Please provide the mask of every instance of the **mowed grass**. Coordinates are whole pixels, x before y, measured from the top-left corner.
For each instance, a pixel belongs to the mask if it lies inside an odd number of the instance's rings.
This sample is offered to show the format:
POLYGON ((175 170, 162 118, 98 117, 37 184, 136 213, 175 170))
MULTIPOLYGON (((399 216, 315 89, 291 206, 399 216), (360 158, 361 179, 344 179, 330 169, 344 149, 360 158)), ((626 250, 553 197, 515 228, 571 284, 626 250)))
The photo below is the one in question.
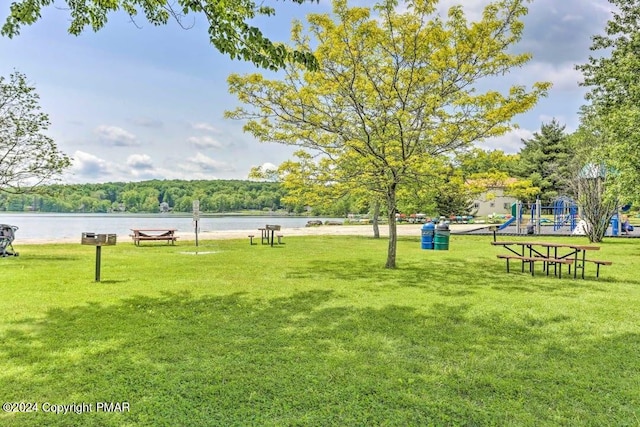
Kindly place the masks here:
POLYGON ((504 262, 494 256, 505 249, 490 246, 490 236, 451 236, 450 251, 421 251, 419 237, 400 239, 397 270, 385 270, 386 239, 327 237, 285 237, 286 244, 272 248, 244 241, 203 241, 198 248, 186 241, 173 246, 150 243, 137 248, 128 240, 102 250, 102 282, 94 283, 95 247, 77 245, 15 245, 21 256, 0 259, 2 298, 0 302, 0 395, 2 402, 37 402, 38 413, 0 413, 0 426, 106 426, 383 425, 387 426, 432 425, 577 425, 640 425, 640 278, 640 240, 626 239, 606 241, 597 257, 615 262, 602 268, 600 280, 595 280, 595 266, 587 271, 587 280, 543 276, 506 272, 504 262), (68 405, 92 404, 91 412, 58 414, 43 411, 43 404, 68 405), (128 412, 97 411, 97 402, 128 402, 128 412))

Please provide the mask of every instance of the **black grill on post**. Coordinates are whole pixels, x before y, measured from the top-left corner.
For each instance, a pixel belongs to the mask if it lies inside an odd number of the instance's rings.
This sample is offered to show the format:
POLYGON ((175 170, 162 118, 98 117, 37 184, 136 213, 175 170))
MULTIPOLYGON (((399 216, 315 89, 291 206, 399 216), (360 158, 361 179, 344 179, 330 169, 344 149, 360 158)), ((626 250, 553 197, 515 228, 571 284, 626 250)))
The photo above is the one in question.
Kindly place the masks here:
POLYGON ((95 281, 100 283, 101 255, 101 247, 104 246, 116 245, 116 234, 100 234, 89 232, 82 232, 81 244, 86 245, 91 245, 96 247, 95 281))
POLYGON ((271 247, 273 247, 274 241, 274 232, 276 231, 280 231, 281 227, 280 225, 266 225, 265 228, 267 233, 269 233, 269 230, 271 234, 270 239, 270 243, 271 247))

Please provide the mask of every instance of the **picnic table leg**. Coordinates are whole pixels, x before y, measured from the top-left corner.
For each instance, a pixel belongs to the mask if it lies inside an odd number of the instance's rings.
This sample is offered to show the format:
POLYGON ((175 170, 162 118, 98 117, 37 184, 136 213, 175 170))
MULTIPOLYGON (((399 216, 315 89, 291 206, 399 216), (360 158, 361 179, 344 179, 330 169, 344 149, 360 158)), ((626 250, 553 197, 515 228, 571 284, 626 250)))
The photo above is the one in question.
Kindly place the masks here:
POLYGON ((534 276, 535 265, 534 261, 529 261, 530 271, 532 276, 534 276))
MULTIPOLYGON (((559 270, 559 276, 557 277, 561 278, 562 276, 561 277, 562 273, 562 264, 561 264, 558 266, 559 270)), ((555 273, 555 264, 554 266, 554 275, 555 273)))
POLYGON ((271 232, 271 243, 270 241, 271 247, 273 247, 274 241, 274 234, 275 230, 272 229, 271 232))

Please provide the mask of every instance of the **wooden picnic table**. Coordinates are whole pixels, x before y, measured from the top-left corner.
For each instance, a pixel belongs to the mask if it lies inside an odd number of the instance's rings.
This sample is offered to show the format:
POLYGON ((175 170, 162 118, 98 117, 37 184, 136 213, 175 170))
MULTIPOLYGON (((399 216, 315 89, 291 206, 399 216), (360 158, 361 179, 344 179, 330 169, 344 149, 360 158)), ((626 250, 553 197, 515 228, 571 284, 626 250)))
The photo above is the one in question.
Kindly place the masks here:
POLYGON ((611 265, 609 261, 587 260, 587 252, 600 250, 600 246, 565 243, 527 241, 492 241, 491 245, 504 247, 514 255, 498 255, 499 258, 503 258, 507 260, 507 269, 509 259, 518 259, 522 261, 522 268, 524 271, 524 264, 528 262, 533 276, 533 266, 536 261, 542 261, 548 276, 550 266, 554 266, 554 274, 557 274, 557 267, 560 266, 560 277, 561 275, 561 264, 568 264, 571 273, 571 267, 573 264, 573 277, 577 278, 577 270, 581 269, 581 278, 584 278, 585 265, 588 261, 597 264, 597 278, 599 275, 599 269, 600 265, 611 265))
POLYGON ((259 231, 261 231, 261 243, 264 244, 265 242, 273 247, 274 241, 274 235, 275 231, 279 231, 282 227, 279 225, 271 225, 267 224, 264 228, 259 228, 259 231))
POLYGON ((178 238, 175 234, 178 229, 168 229, 130 229, 134 233, 130 235, 133 239, 134 243, 139 246, 141 241, 160 241, 164 240, 173 245, 178 238))

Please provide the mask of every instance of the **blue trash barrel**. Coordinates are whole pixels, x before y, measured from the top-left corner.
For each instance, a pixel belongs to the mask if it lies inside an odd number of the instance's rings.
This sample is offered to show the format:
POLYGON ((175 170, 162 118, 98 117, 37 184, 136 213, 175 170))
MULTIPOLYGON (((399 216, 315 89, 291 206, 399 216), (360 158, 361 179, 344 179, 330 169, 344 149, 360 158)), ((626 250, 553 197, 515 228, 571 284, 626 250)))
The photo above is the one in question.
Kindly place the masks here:
POLYGON ((435 224, 432 222, 428 222, 423 225, 422 229, 421 248, 424 249, 434 249, 434 238, 435 224))

